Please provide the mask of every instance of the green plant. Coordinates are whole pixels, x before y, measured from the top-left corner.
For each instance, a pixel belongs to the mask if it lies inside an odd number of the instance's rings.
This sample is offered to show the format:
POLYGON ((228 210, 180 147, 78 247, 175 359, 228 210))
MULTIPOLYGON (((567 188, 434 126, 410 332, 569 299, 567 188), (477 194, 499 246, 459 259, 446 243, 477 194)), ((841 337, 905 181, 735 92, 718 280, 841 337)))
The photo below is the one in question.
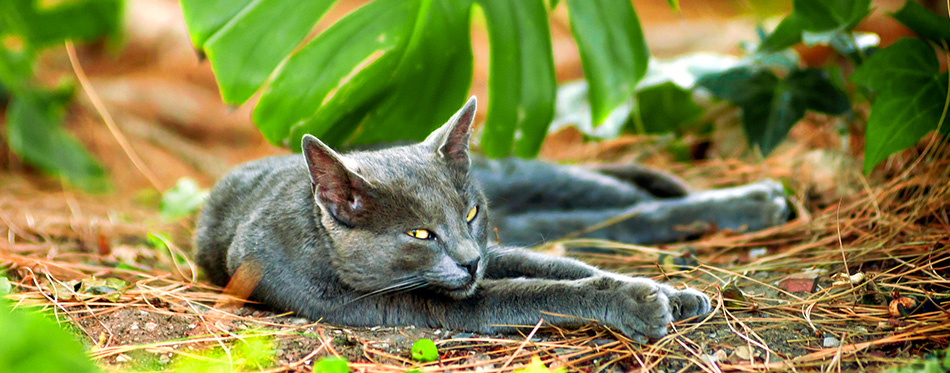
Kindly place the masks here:
POLYGON ((116 39, 119 32, 119 21, 123 4, 121 0, 82 0, 63 2, 50 6, 36 0, 5 0, 0 3, 0 86, 9 91, 10 99, 6 112, 7 140, 11 150, 27 163, 37 167, 49 174, 63 178, 72 184, 89 191, 101 191, 108 185, 103 168, 76 140, 61 128, 65 109, 73 94, 73 88, 68 82, 51 89, 39 85, 33 81, 33 65, 38 54, 44 49, 67 40, 92 40, 107 36, 116 39))
POLYGON ((763 154, 768 154, 803 116, 807 109, 838 116, 849 111, 851 101, 832 78, 832 74, 841 72, 836 66, 820 69, 764 63, 770 55, 781 53, 800 42, 808 46, 819 44, 830 45, 857 67, 850 77, 850 81, 868 90, 873 101, 867 124, 865 142, 864 172, 868 173, 889 155, 913 145, 924 135, 939 128, 944 135, 950 133, 950 128, 945 125, 948 99, 948 76, 940 70, 933 46, 946 50, 950 35, 950 20, 936 15, 913 1, 908 1, 893 17, 916 32, 924 39, 905 38, 884 49, 876 50, 876 37, 865 38, 851 30, 869 14, 870 0, 793 0, 793 11, 766 37, 746 63, 725 71, 703 77, 698 84, 720 98, 730 101, 741 108, 744 129, 750 144, 757 145, 763 154))
POLYGON ((187 178, 183 178, 177 181, 175 186, 164 193, 161 198, 159 209, 161 216, 167 220, 173 220, 188 216, 195 212, 203 204, 209 193, 207 189, 201 189, 193 179, 187 178))
POLYGON ((416 341, 411 348, 411 355, 412 359, 424 363, 434 361, 439 359, 439 354, 437 348, 432 340, 423 338, 416 341))
MULTIPOLYGON (((483 14, 490 44, 489 108, 480 147, 488 155, 497 157, 512 154, 527 157, 536 155, 553 115, 555 94, 554 69, 546 6, 543 0, 377 0, 362 6, 298 47, 334 0, 301 2, 289 0, 264 2, 256 1, 182 0, 182 8, 193 44, 209 58, 225 103, 242 104, 267 82, 252 118, 269 142, 297 149, 303 134, 312 133, 332 146, 422 138, 454 112, 468 94, 472 73, 472 57, 469 36, 473 5, 483 14)), ((590 90, 592 122, 598 126, 617 108, 633 100, 634 89, 645 73, 649 55, 635 11, 629 0, 567 0, 572 30, 576 38, 590 90)))
POLYGON ((918 360, 911 362, 905 366, 893 368, 886 371, 888 373, 941 373, 950 372, 950 347, 946 351, 937 351, 932 355, 922 360, 918 360))
POLYGON ((26 310, 12 310, 6 299, 0 296, 0 330, 3 330, 3 336, 0 340, 0 372, 74 372, 81 373, 98 371, 74 336, 59 327, 56 322, 40 314, 26 310))
POLYGON ((347 360, 339 357, 324 357, 314 363, 313 368, 313 372, 318 373, 345 373, 350 371, 347 360))
POLYGON ((183 356, 174 362, 173 371, 182 373, 252 371, 259 371, 274 365, 275 347, 273 339, 266 336, 246 336, 233 342, 226 351, 220 347, 215 347, 199 353, 198 356, 183 356))

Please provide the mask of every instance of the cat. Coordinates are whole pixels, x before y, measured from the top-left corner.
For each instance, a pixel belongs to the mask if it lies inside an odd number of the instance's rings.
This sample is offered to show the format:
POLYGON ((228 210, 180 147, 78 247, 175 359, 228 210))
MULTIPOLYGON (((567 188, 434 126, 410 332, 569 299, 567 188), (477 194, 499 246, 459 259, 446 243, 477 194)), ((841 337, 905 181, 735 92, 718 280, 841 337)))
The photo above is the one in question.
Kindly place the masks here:
POLYGON ((235 168, 216 185, 200 215, 194 236, 198 263, 212 282, 224 286, 240 268, 253 268, 256 275, 250 298, 278 310, 292 311, 299 316, 345 326, 385 326, 416 325, 493 334, 536 325, 540 321, 559 326, 581 325, 595 320, 640 342, 666 335, 668 323, 709 313, 710 299, 695 289, 679 290, 652 280, 604 271, 574 259, 544 255, 521 248, 493 243, 489 203, 473 175, 468 143, 477 103, 474 96, 445 124, 420 143, 379 150, 340 154, 308 134, 302 140, 302 154, 262 159, 235 168))

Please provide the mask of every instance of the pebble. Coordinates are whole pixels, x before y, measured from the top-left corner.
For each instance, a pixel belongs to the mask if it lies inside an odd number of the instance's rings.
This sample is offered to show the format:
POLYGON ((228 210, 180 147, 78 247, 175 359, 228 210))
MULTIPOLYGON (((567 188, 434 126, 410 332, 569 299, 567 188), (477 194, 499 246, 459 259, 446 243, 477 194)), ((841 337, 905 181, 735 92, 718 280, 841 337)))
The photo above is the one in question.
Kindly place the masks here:
POLYGON ((839 340, 832 336, 826 336, 823 341, 823 347, 828 348, 838 347, 840 343, 839 340))
POLYGON ((147 322, 145 325, 145 329, 148 331, 154 331, 158 326, 159 325, 153 322, 147 322))
POLYGON ((291 325, 297 326, 301 326, 306 325, 309 321, 308 319, 299 317, 293 317, 295 318, 291 318, 288 320, 291 325))

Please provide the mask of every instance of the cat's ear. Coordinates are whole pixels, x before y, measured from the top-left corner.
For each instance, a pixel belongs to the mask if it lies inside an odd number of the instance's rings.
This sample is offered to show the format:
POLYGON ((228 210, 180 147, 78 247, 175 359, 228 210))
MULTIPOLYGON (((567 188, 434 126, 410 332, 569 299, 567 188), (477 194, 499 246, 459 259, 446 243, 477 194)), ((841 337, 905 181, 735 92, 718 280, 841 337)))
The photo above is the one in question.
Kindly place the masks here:
POLYGON ((425 144, 433 149, 450 164, 460 168, 467 173, 470 166, 469 147, 469 141, 471 133, 471 129, 475 116, 477 103, 474 95, 468 101, 448 122, 428 136, 424 142, 425 144))
POLYGON ((366 215, 369 201, 369 186, 368 182, 352 170, 346 166, 341 156, 314 136, 307 134, 302 138, 302 151, 308 167, 313 188, 314 198, 323 206, 337 219, 349 225, 355 225, 366 215))

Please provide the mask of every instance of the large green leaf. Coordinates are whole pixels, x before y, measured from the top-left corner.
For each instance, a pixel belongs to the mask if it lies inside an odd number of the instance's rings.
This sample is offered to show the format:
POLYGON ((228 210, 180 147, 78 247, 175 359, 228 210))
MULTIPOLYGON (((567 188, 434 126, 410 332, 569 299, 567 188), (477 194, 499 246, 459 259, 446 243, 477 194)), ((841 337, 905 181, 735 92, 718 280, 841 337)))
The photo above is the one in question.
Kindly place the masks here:
POLYGON ((805 39, 806 44, 810 45, 819 44, 829 44, 833 38, 849 37, 844 33, 852 29, 863 19, 867 16, 870 10, 870 0, 793 0, 793 12, 784 19, 779 24, 765 39, 758 49, 759 52, 774 53, 790 47, 805 39))
POLYGON ((598 126, 615 110, 624 104, 628 104, 633 100, 638 82, 645 75, 649 61, 649 53, 640 24, 631 2, 627 0, 567 0, 572 31, 579 50, 585 77, 588 83, 592 112, 592 119, 594 126, 598 126))
MULTIPOLYGON (((289 0, 258 0, 249 3, 222 26, 215 31, 200 45, 195 45, 206 54, 217 79, 223 101, 232 104, 241 104, 253 95, 277 67, 310 31, 334 1, 326 0, 295 1, 289 0)), ((200 41, 219 20, 218 16, 198 17, 207 14, 206 5, 183 1, 183 13, 190 14, 186 21, 194 21, 198 36, 192 39, 200 41)), ((230 5, 223 8, 225 13, 233 12, 236 6, 230 5)))
POLYGON ((377 0, 344 17, 291 57, 277 73, 254 112, 254 121, 269 141, 299 149, 300 138, 306 133, 314 134, 330 145, 359 144, 406 139, 421 139, 454 113, 466 98, 472 75, 472 60, 468 27, 471 1, 441 0, 377 0))
POLYGON ((772 71, 760 67, 747 65, 738 67, 719 74, 707 75, 696 84, 707 89, 718 97, 731 101, 741 108, 743 127, 750 143, 758 146, 763 155, 769 154, 787 135, 789 131, 804 115, 807 109, 835 115, 845 113, 851 107, 847 96, 830 81, 827 72, 817 69, 795 69, 784 79, 779 79, 772 71))
POLYGON ((69 1, 50 6, 42 6, 38 4, 39 0, 2 0, 0 4, 0 23, 5 24, 4 29, 12 34, 22 36, 31 48, 38 48, 59 43, 66 39, 81 40, 91 40, 106 35, 117 37, 120 30, 120 22, 123 4, 122 0, 99 0, 69 1))
POLYGON ((793 0, 793 13, 797 18, 804 31, 817 32, 823 32, 835 30, 850 30, 859 22, 867 16, 870 10, 870 0, 793 0))
MULTIPOLYGON (((945 102, 948 92, 947 73, 940 73, 939 64, 933 49, 923 40, 911 38, 903 38, 872 56, 851 75, 851 81, 871 89, 876 93, 868 120, 865 147, 864 172, 868 173, 880 162, 893 153, 911 146, 927 133, 938 128, 945 109, 945 102)), ((950 127, 944 117, 942 133, 950 133, 950 127)))
POLYGON ((58 92, 29 92, 16 92, 7 110, 7 136, 10 147, 17 155, 27 162, 53 175, 64 177, 70 183, 88 191, 101 191, 107 188, 107 181, 102 167, 78 142, 61 128, 65 106, 68 96, 58 92))
POLYGON ((514 151, 520 157, 534 157, 538 152, 554 113, 555 89, 555 79, 552 50, 546 11, 542 0, 477 0, 486 17, 490 45, 489 108, 484 128, 481 147, 485 154, 492 157, 510 156, 515 140, 514 151))
POLYGON ((942 41, 950 44, 950 18, 944 17, 936 14, 928 10, 921 5, 913 1, 908 0, 902 8, 893 14, 893 17, 912 30, 919 36, 925 39, 933 41, 938 44, 942 41))

